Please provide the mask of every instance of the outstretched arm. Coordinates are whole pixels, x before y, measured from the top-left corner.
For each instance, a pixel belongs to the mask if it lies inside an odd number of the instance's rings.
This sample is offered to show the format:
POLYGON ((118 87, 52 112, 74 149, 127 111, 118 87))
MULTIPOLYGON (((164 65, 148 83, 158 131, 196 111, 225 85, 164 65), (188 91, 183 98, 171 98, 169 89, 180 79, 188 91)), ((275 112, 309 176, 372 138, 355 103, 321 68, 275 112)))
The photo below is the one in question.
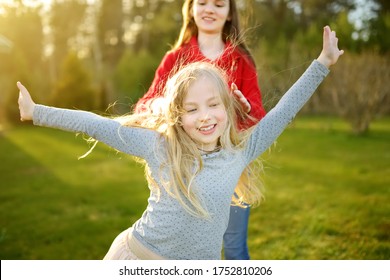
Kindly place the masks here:
POLYGON ((278 103, 257 125, 250 138, 247 150, 248 154, 248 159, 253 160, 268 148, 273 143, 308 100, 329 72, 329 67, 337 62, 339 58, 344 52, 337 47, 338 40, 334 31, 329 28, 329 26, 325 26, 323 33, 323 48, 319 56, 309 67, 293 86, 287 91, 278 103))
POLYGON ((49 127, 77 133, 82 132, 101 142, 103 142, 119 151, 139 157, 149 159, 153 157, 153 149, 149 149, 159 139, 159 135, 156 131, 139 128, 128 127, 122 126, 118 120, 104 117, 93 113, 79 110, 71 110, 45 106, 37 104, 33 101, 29 92, 19 81, 17 84, 19 91, 19 99, 18 99, 21 121, 33 120, 34 125, 49 127))
POLYGON ((319 62, 328 68, 332 65, 336 63, 338 59, 344 52, 343 50, 339 50, 338 45, 338 39, 334 30, 333 32, 328 25, 324 27, 323 36, 323 47, 322 51, 317 59, 319 62))

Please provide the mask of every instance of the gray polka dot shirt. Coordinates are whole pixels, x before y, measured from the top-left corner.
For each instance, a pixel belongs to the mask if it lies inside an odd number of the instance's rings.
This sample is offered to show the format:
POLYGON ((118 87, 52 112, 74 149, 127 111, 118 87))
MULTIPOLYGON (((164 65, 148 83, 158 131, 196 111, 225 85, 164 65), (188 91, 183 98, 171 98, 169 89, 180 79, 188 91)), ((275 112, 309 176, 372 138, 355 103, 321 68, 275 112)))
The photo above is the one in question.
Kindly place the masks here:
MULTIPOLYGON (((230 204, 235 187, 244 168, 266 150, 272 144, 307 101, 330 70, 315 60, 300 78, 288 91, 279 102, 255 127, 247 145, 244 149, 233 152, 224 150, 203 156, 204 168, 196 178, 194 188, 201 197, 205 206, 211 215, 211 220, 194 217, 184 210, 181 204, 161 188, 160 198, 152 190, 148 199, 148 204, 141 218, 134 223, 134 237, 149 249, 162 256, 169 259, 221 259, 221 253, 223 236, 228 224, 230 204)), ((82 132, 122 152, 143 158, 148 162, 153 176, 157 183, 161 185, 160 177, 161 173, 160 166, 164 161, 165 142, 163 137, 154 131, 140 128, 123 127, 117 121, 84 111, 61 109, 36 104, 33 116, 33 121, 35 125, 51 127, 74 132, 82 132)))

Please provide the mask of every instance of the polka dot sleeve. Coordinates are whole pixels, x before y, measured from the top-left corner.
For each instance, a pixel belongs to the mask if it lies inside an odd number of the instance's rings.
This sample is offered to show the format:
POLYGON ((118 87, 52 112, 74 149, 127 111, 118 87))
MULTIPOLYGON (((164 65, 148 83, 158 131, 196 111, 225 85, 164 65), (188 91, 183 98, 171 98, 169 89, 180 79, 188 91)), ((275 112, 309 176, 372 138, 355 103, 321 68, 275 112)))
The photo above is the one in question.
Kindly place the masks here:
POLYGON ((155 145, 159 135, 156 131, 138 128, 125 127, 115 120, 103 117, 93 113, 77 110, 62 109, 40 105, 36 105, 33 114, 33 121, 34 125, 50 127, 72 132, 81 132, 122 152, 139 157, 147 159, 148 155, 153 151, 150 147, 155 145))
POLYGON ((263 153, 267 149, 269 148, 308 100, 329 72, 329 71, 326 67, 316 60, 314 60, 309 67, 295 83, 285 94, 274 108, 257 124, 249 141, 245 154, 248 160, 248 162, 253 160, 263 153))

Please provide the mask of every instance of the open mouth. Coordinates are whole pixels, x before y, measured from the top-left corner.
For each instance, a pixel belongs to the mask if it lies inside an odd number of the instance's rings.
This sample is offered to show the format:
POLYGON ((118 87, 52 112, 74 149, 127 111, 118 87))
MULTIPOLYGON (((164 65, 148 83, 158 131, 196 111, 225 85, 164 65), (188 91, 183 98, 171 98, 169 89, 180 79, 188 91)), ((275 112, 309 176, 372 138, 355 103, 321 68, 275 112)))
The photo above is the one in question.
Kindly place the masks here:
POLYGON ((211 22, 209 21, 214 21, 214 19, 210 17, 203 17, 201 18, 205 21, 211 22))
POLYGON ((206 132, 210 131, 216 127, 216 124, 211 124, 213 125, 205 126, 198 128, 198 130, 202 132, 206 132))

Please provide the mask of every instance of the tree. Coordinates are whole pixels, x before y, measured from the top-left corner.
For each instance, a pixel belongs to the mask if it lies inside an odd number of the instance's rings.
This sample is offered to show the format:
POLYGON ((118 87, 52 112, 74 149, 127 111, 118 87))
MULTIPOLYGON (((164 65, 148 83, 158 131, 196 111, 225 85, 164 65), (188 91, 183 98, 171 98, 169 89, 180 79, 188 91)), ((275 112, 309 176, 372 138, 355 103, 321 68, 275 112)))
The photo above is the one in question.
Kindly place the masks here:
MULTIPOLYGON (((135 51, 128 49, 122 57, 115 70, 114 80, 115 82, 116 88, 121 96, 126 96, 126 103, 135 104, 140 97, 145 93, 151 84, 156 67, 156 61, 153 55, 146 50, 135 51)), ((127 113, 128 111, 128 104, 127 106, 127 113)))
POLYGON ((123 13, 123 6, 122 0, 101 0, 97 23, 98 40, 102 57, 103 64, 109 67, 113 67, 119 60, 124 50, 124 43, 123 39, 124 35, 123 22, 124 18, 123 13))
POLYGON ((158 1, 149 0, 137 1, 133 7, 129 16, 132 22, 138 23, 138 32, 135 33, 134 49, 137 51, 142 50, 146 50, 157 58, 157 60, 160 60, 165 52, 170 49, 170 46, 174 44, 178 36, 182 21, 181 8, 183 1, 178 1, 160 0, 158 1))
POLYGON ((53 48, 52 61, 53 71, 52 73, 54 81, 57 78, 59 69, 62 62, 69 52, 71 39, 77 35, 84 18, 87 5, 85 0, 63 0, 61 1, 55 0, 51 6, 50 17, 50 25, 53 48))
POLYGON ((386 112, 385 110, 390 107, 390 90, 387 85, 390 74, 390 60, 388 56, 382 56, 372 51, 366 51, 359 54, 345 53, 331 73, 331 77, 326 82, 325 87, 332 97, 333 103, 339 115, 346 119, 351 125, 353 132, 358 135, 364 134, 368 132, 370 123, 379 115, 386 112))
POLYGON ((89 75, 84 65, 74 52, 70 52, 64 61, 60 75, 60 79, 56 83, 53 90, 52 102, 55 106, 69 108, 76 108, 84 110, 93 110, 98 108, 98 104, 97 91, 93 89, 89 75))
POLYGON ((374 12, 376 13, 376 17, 373 17, 369 22, 369 36, 368 43, 371 47, 375 47, 379 50, 381 54, 388 54, 390 50, 390 39, 389 35, 390 31, 390 2, 385 0, 374 0, 378 5, 376 9, 374 7, 374 12))
POLYGON ((37 94, 37 99, 42 101, 42 92, 45 92, 45 88, 41 83, 44 79, 44 64, 42 59, 43 53, 43 27, 41 15, 41 6, 31 7, 22 5, 18 0, 8 5, 4 4, 1 6, 2 12, 0 15, 0 33, 7 37, 13 43, 12 47, 8 53, 0 54, 0 80, 2 91, 0 98, 0 110, 4 112, 9 121, 19 121, 19 115, 15 97, 15 84, 18 79, 30 87, 30 89, 41 94, 37 94))

